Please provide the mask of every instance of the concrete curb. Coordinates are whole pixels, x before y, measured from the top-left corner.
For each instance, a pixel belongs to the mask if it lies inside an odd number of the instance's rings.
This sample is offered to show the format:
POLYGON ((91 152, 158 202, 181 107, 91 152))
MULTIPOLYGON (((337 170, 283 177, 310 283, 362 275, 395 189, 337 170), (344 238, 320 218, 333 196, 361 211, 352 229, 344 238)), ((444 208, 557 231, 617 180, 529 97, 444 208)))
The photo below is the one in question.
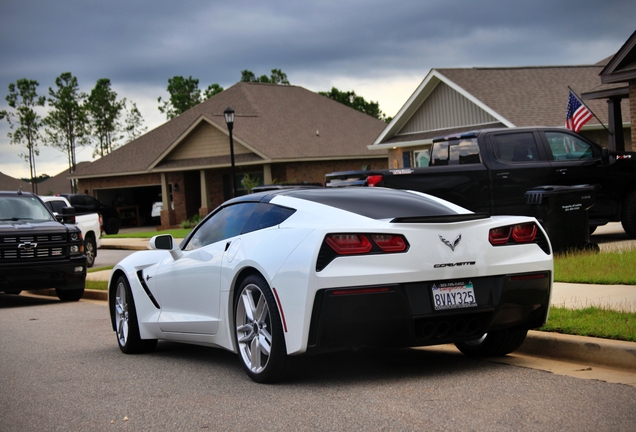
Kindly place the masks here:
MULTIPOLYGON (((99 300, 106 301, 108 298, 108 292, 104 290, 99 290, 85 289, 84 294, 82 298, 85 299, 99 300)), ((29 291, 29 293, 40 295, 48 296, 57 297, 55 289, 43 289, 39 290, 29 291)))
POLYGON ((526 340, 516 352, 532 356, 574 361, 613 368, 636 371, 636 342, 621 341, 537 331, 529 331, 526 340))

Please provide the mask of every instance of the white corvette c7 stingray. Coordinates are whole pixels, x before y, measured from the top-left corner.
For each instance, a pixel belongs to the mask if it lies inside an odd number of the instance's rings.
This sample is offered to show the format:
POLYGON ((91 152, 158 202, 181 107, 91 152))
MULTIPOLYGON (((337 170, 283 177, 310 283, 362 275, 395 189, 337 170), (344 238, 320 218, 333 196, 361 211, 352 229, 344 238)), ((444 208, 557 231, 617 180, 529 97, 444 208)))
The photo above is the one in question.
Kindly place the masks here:
POLYGON ((263 192, 232 199, 207 216, 178 247, 170 235, 158 235, 151 240, 151 250, 134 253, 114 266, 109 283, 109 308, 120 349, 126 354, 154 350, 158 339, 218 347, 237 353, 249 377, 258 382, 273 382, 283 378, 298 355, 363 346, 406 347, 453 343, 467 356, 502 356, 520 347, 528 330, 545 324, 548 314, 553 275, 552 251, 546 234, 534 218, 521 216, 491 216, 473 213, 440 199, 417 192, 377 188, 322 189, 318 188, 263 192))

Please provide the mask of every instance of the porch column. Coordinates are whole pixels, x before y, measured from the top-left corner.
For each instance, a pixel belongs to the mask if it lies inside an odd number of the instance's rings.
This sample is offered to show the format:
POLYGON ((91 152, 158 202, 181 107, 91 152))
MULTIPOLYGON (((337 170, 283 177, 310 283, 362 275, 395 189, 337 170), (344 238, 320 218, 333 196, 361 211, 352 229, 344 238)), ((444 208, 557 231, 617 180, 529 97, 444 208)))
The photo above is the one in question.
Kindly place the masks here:
POLYGON ((158 229, 162 230, 169 229, 176 224, 176 220, 175 213, 170 204, 168 184, 167 177, 166 173, 161 173, 162 206, 162 210, 160 214, 161 221, 161 225, 158 229))
POLYGON ((623 128, 622 124, 621 99, 620 97, 610 97, 608 101, 609 130, 611 134, 609 137, 609 150, 623 152, 625 149, 623 128))
POLYGON ((263 184, 266 185, 272 184, 271 165, 269 164, 264 164, 263 167, 263 184))
POLYGON ((207 187, 206 176, 205 170, 200 170, 200 183, 201 195, 200 199, 201 201, 201 205, 199 209, 199 214, 202 216, 206 216, 210 211, 210 203, 208 191, 207 187))

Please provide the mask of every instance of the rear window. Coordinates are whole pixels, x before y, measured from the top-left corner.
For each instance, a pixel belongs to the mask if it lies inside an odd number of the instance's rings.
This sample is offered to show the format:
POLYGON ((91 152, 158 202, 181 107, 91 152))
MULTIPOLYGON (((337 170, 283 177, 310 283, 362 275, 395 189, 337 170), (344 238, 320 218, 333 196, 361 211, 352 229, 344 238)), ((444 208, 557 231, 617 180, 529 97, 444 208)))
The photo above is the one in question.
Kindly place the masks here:
POLYGON ((437 216, 455 214, 453 210, 439 202, 424 196, 401 190, 361 187, 352 187, 350 188, 343 188, 308 190, 296 191, 288 193, 286 195, 326 205, 374 219, 389 219, 411 217, 437 216))
POLYGON ((451 165, 480 164, 481 160, 479 154, 479 148, 477 142, 477 138, 470 138, 466 139, 438 142, 434 143, 429 164, 430 166, 451 165))

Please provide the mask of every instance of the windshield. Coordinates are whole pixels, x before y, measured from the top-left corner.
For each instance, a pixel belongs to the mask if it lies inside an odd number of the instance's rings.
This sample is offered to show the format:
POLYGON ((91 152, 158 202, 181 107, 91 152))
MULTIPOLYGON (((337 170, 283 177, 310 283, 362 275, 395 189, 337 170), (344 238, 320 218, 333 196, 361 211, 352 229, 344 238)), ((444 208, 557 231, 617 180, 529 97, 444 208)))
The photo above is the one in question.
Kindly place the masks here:
POLYGON ((26 195, 22 196, 15 195, 17 196, 0 196, 0 221, 46 221, 53 220, 53 217, 40 201, 35 197, 26 195))

